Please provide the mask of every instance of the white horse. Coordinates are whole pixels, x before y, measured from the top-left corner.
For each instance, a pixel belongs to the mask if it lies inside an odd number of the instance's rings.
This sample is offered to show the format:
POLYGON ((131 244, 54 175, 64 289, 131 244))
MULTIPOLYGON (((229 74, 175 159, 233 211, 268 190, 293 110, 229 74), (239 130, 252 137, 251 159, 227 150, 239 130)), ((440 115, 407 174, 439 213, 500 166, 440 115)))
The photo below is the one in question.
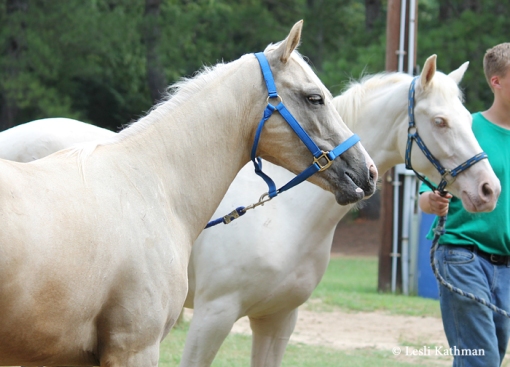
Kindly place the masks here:
MULTIPOLYGON (((253 332, 252 366, 279 366, 297 318, 297 308, 308 299, 323 275, 328 264, 334 230, 338 222, 349 210, 351 206, 338 206, 333 195, 306 182, 281 197, 260 207, 226 226, 220 225, 203 231, 193 246, 189 270, 189 291, 186 306, 195 308, 181 366, 209 366, 236 319, 245 315, 249 316, 253 332)), ((348 90, 334 99, 334 104, 353 130, 357 132, 382 172, 404 161, 408 125, 407 116, 407 93, 411 79, 408 75, 400 73, 387 73, 364 78, 361 82, 353 82, 348 90)), ((431 56, 425 63, 416 91, 416 124, 421 136, 436 157, 447 167, 454 167, 481 150, 472 134, 470 116, 462 104, 458 85, 468 67, 467 62, 448 76, 436 71, 436 56, 431 56)), ((486 160, 476 164, 460 175, 450 190, 466 200, 466 206, 475 211, 487 211, 492 209, 499 195, 499 183, 486 160)), ((239 173, 229 189, 214 217, 224 214, 241 204, 254 202, 266 188, 263 182, 253 174, 253 167, 249 163, 239 173)), ((439 178, 434 168, 415 147, 412 159, 413 166, 438 182, 439 178)), ((286 182, 293 176, 289 171, 264 161, 264 169, 280 182, 286 182)), ((51 133, 52 119, 46 119, 48 129, 51 133)))
POLYGON ((110 138, 116 135, 113 131, 101 128, 96 126, 72 119, 66 118, 52 118, 37 120, 16 126, 4 131, 0 135, 0 158, 20 162, 28 162, 39 159, 58 151, 81 143, 110 138))
MULTIPOLYGON (((209 69, 192 79, 179 83, 173 96, 159 105, 146 116, 109 140, 91 143, 79 149, 64 150, 29 164, 0 160, 0 218, 2 225, 0 238, 0 365, 58 365, 157 366, 159 356, 159 344, 179 317, 187 292, 187 268, 192 245, 214 212, 238 171, 249 161, 250 148, 263 111, 268 105, 267 91, 258 60, 252 55, 246 55, 238 60, 209 69)), ((329 150, 352 135, 332 105, 332 97, 307 64, 294 50, 299 43, 302 24, 298 21, 284 41, 263 51, 271 67, 279 94, 291 112, 323 150, 329 150)), ((354 202, 373 192, 375 171, 369 172, 371 162, 360 144, 356 144, 324 171, 313 175, 309 180, 334 193, 339 203, 354 202)), ((275 113, 265 124, 257 154, 296 173, 310 166, 311 155, 279 114, 275 113)))

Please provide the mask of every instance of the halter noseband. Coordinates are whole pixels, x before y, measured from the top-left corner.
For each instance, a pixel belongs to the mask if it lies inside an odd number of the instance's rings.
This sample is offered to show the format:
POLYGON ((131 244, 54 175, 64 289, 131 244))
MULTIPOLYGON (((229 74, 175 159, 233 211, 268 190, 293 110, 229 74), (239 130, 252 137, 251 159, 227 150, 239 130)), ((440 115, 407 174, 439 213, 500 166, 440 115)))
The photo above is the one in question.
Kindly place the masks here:
POLYGON ((434 191, 444 192, 447 185, 453 183, 455 180, 457 175, 481 160, 487 158, 487 154, 484 152, 480 152, 455 168, 451 170, 445 169, 437 159, 433 155, 426 146, 419 135, 415 123, 414 113, 415 99, 415 86, 418 76, 412 80, 409 90, 408 97, 408 114, 409 118, 408 137, 405 158, 405 167, 408 169, 413 170, 416 176, 430 188, 434 191), (413 141, 415 141, 419 148, 441 175, 441 180, 437 188, 426 178, 413 169, 411 162, 411 152, 413 141))
POLYGON ((310 137, 284 105, 282 99, 278 94, 270 66, 263 52, 255 53, 256 58, 259 62, 268 92, 267 102, 267 106, 263 112, 263 116, 257 128, 251 152, 251 158, 255 167, 255 173, 264 179, 268 187, 268 192, 264 194, 260 197, 259 202, 246 207, 239 207, 227 215, 223 217, 210 221, 205 228, 207 228, 222 223, 228 224, 233 220, 245 214, 247 209, 252 209, 263 204, 279 194, 299 184, 317 172, 323 171, 330 167, 334 160, 343 153, 360 141, 360 138, 355 134, 339 145, 332 150, 327 152, 322 151, 313 141, 310 137), (313 155, 313 161, 311 165, 283 186, 277 189, 273 180, 262 171, 262 162, 261 158, 256 156, 256 152, 264 124, 270 118, 274 111, 278 111, 285 120, 313 155), (276 99, 278 104, 273 105, 268 101, 276 99))

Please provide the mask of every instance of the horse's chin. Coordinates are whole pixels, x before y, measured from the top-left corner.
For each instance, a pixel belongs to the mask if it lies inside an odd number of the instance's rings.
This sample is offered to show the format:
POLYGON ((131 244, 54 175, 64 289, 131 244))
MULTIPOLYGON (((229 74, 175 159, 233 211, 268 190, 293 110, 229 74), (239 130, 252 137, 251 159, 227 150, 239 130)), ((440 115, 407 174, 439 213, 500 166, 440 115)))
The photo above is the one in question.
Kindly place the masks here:
POLYGON ((342 205, 346 205, 353 204, 365 198, 365 194, 362 189, 358 187, 353 189, 347 190, 340 189, 335 195, 336 200, 338 204, 342 205))

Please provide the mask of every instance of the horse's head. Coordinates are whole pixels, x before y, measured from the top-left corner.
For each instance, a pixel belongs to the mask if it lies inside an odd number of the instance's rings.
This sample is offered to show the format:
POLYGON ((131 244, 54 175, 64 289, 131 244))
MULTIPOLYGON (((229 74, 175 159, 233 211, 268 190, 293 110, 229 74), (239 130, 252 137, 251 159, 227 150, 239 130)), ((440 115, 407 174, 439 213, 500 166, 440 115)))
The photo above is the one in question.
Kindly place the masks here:
MULTIPOLYGON (((462 94, 458 86, 468 66, 468 61, 448 75, 436 71, 436 55, 432 55, 426 61, 422 72, 415 85, 415 106, 414 111, 416 128, 424 144, 433 154, 442 167, 452 170, 476 155, 483 151, 472 132, 472 119, 471 115, 462 103, 462 94)), ((481 212, 494 210, 501 189, 500 184, 487 159, 482 159, 457 175, 454 181, 447 176, 448 184, 445 189, 462 200, 464 208, 471 212, 481 212)), ((441 175, 417 146, 413 143, 411 158, 412 165, 415 170, 424 174, 437 185, 442 179, 441 175)))
MULTIPOLYGON (((331 151, 341 143, 352 137, 353 133, 344 123, 332 103, 332 96, 302 57, 295 51, 300 41, 302 21, 296 23, 285 40, 275 45, 270 45, 264 52, 273 74, 279 98, 269 99, 269 103, 276 105, 281 101, 320 149, 325 152, 331 151)), ((308 180, 335 194, 337 202, 343 205, 355 202, 374 193, 377 176, 377 171, 372 160, 359 142, 331 162, 329 167, 311 176, 308 180)), ((297 174, 309 167, 314 158, 310 151, 282 117, 281 113, 275 112, 265 125, 260 140, 257 153, 262 158, 287 168, 297 174)), ((260 83, 267 94, 265 83, 261 76, 260 83)))

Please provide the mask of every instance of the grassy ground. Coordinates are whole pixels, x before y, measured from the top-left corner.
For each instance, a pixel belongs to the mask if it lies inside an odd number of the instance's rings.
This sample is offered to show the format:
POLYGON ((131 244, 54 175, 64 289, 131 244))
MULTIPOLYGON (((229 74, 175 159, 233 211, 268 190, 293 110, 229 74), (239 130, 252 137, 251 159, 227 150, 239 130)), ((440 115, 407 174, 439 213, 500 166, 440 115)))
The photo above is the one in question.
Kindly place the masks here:
POLYGON ((312 295, 311 299, 321 299, 320 303, 312 302, 313 310, 326 310, 330 307, 338 307, 344 310, 373 312, 374 311, 386 311, 391 314, 395 314, 415 316, 427 316, 440 317, 439 301, 415 296, 406 296, 377 292, 377 258, 333 258, 330 262, 327 271, 322 280, 312 295))
MULTIPOLYGON (((389 351, 367 350, 340 351, 331 348, 311 346, 302 344, 290 344, 287 348, 282 365, 282 367, 374 367, 444 367, 445 363, 439 363, 427 357, 422 357, 418 360, 401 361, 389 351)), ((247 336, 230 334, 227 338, 211 366, 216 367, 229 367, 250 366, 251 338, 247 336)), ((163 367, 178 366, 185 339, 188 323, 183 323, 172 331, 162 344, 161 348, 159 365, 163 367)))
MULTIPOLYGON (((439 307, 437 301, 416 297, 409 297, 398 295, 378 294, 377 289, 377 258, 333 258, 322 281, 311 297, 315 302, 309 302, 307 307, 323 312, 334 309, 339 309, 357 311, 385 311, 393 314, 439 316, 439 307)), ((312 346, 301 344, 290 344, 287 349, 282 366, 287 367, 330 367, 344 366, 349 367, 403 367, 407 366, 422 367, 446 366, 444 364, 426 357, 404 360, 394 357, 391 351, 381 351, 373 349, 346 351, 341 351, 329 348, 312 346)), ((229 335, 222 347, 213 364, 214 367, 241 366, 249 366, 250 360, 251 338, 246 336, 238 335, 229 335)), ((188 324, 183 323, 174 329, 161 345, 160 366, 178 366, 183 348, 188 324)))

